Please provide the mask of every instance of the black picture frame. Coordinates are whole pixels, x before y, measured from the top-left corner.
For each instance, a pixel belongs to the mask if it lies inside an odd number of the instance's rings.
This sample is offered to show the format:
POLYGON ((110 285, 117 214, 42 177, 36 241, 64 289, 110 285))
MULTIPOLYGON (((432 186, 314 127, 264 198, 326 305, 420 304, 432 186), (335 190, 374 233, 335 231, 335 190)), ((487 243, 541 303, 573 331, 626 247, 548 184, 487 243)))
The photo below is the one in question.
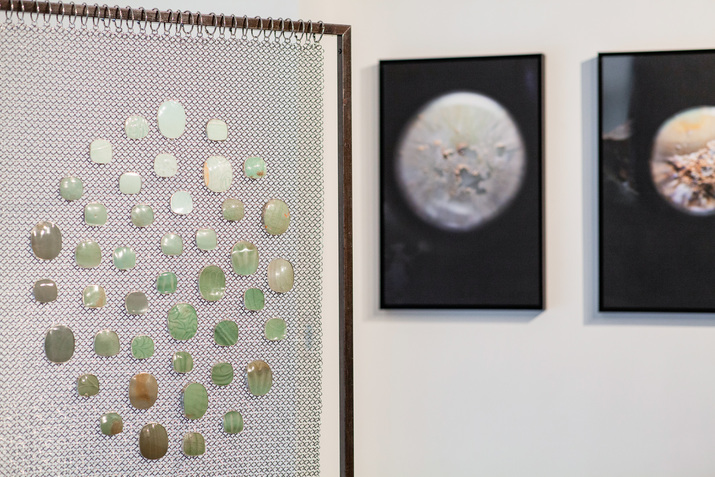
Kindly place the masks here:
POLYGON ((598 55, 599 87, 599 311, 644 312, 715 312, 715 296, 712 276, 715 269, 715 249, 712 245, 715 233, 715 191, 709 185, 709 163, 714 155, 707 147, 708 137, 715 139, 715 126, 710 126, 710 115, 715 125, 715 100, 715 50, 691 50, 618 53, 602 53, 598 55))
MULTIPOLYGON (((380 305, 382 309, 402 308, 531 309, 540 310, 544 308, 543 232, 543 54, 525 55, 380 61, 380 223, 380 305), (431 129, 430 122, 455 101, 461 104, 485 101, 476 97, 487 97, 508 113, 493 122, 481 123, 473 113, 449 113, 431 129), (444 133, 444 142, 429 134, 436 128, 477 134, 460 143, 457 135, 444 133), (474 206, 452 201, 455 196, 461 201, 474 200, 474 206), (414 179, 413 171, 427 171, 418 180, 414 179), (435 181, 445 188, 442 192, 434 192, 435 181), (507 150, 504 162, 494 162, 507 150), (426 150, 429 157, 411 153, 426 150), (436 179, 431 176, 432 167, 438 169, 436 179), (449 194, 449 199, 440 199, 438 194, 449 194)), ((465 106, 459 111, 473 111, 465 106)))

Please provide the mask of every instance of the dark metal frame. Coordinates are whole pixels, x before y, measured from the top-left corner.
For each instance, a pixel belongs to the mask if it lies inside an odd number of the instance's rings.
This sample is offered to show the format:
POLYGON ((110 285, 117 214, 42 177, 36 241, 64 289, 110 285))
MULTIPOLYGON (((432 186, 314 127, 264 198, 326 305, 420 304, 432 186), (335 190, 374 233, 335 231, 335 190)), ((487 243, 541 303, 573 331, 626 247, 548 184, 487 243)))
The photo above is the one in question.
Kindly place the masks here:
POLYGON ((339 325, 340 421, 340 476, 349 477, 354 476, 353 387, 353 319, 352 177, 351 46, 351 26, 310 21, 240 16, 193 13, 188 11, 180 12, 115 7, 68 3, 28 0, 0 0, 0 10, 25 15, 52 14, 90 19, 94 18, 174 24, 212 28, 222 28, 281 32, 285 34, 313 35, 313 40, 319 41, 323 35, 337 36, 338 68, 338 168, 340 185, 339 190, 339 281, 340 291, 339 299, 340 321, 339 325))

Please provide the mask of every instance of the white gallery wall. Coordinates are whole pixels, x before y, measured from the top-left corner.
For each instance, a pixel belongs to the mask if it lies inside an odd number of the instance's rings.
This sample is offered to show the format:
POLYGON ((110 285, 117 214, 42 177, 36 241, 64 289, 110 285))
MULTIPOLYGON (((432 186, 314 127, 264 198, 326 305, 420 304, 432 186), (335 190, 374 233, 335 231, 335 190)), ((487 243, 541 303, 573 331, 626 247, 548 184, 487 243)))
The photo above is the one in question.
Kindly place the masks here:
MULTIPOLYGON (((594 59, 598 52, 715 48, 715 3, 710 0, 603 0, 596 2, 565 0, 440 0, 301 0, 245 1, 210 0, 200 3, 157 1, 142 6, 319 20, 353 25, 353 89, 355 308, 355 467, 357 477, 442 476, 689 476, 715 476, 715 315, 596 313, 596 92, 594 59), (385 59, 513 54, 545 53, 545 122, 546 311, 536 312, 444 311, 383 311, 379 309, 379 237, 378 60, 385 59)), ((466 280, 479 270, 463 271, 466 280)))

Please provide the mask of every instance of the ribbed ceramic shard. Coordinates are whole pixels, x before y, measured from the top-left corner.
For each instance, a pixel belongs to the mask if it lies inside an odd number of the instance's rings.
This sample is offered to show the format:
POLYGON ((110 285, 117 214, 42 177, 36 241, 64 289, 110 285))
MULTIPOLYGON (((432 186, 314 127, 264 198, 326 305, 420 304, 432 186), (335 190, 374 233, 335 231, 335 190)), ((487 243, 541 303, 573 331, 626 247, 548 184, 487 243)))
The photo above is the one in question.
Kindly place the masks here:
POLYGON ((100 203, 90 203, 85 206, 84 211, 84 217, 86 225, 91 226, 101 226, 105 225, 108 219, 108 215, 106 207, 100 203))
POLYGON ((211 373, 211 379, 214 384, 218 386, 226 386, 230 384, 233 380, 234 376, 234 372, 233 367, 231 363, 225 362, 215 364, 212 368, 211 373))
POLYGON ((150 206, 143 204, 138 204, 133 207, 131 211, 131 220, 133 224, 137 227, 147 227, 154 222, 154 214, 153 210, 150 206))
POLYGON ((116 248, 113 253, 113 263, 116 268, 120 270, 129 270, 135 267, 136 263, 136 253, 132 247, 126 246, 122 246, 116 248))
POLYGON ((134 115, 128 117, 125 122, 125 133, 129 139, 141 139, 147 136, 149 131, 149 126, 147 120, 143 117, 138 115, 134 115))
POLYGON ((131 343, 131 347, 132 355, 137 359, 147 359, 153 356, 155 349, 154 341, 150 336, 144 335, 141 335, 134 337, 131 343))
POLYGON ((218 301, 224 297, 226 285, 226 278, 222 269, 215 265, 210 265, 205 267, 199 272, 198 283, 200 293, 203 298, 208 301, 218 301))
POLYGON ((90 158, 92 162, 99 164, 106 164, 112 162, 112 146, 110 142, 104 139, 97 139, 90 143, 90 158))
POLYGON ((64 325, 54 325, 48 329, 45 336, 44 345, 45 353, 48 360, 57 363, 63 363, 69 361, 73 356, 75 348, 75 340, 74 335, 70 328, 64 325))
POLYGON ((232 434, 238 434, 243 430, 244 426, 244 422, 241 414, 237 411, 228 411, 223 417, 223 429, 225 433, 232 434))
POLYGON ((247 276, 256 272, 259 264, 259 253, 256 246, 254 244, 247 241, 238 241, 233 247, 231 253, 231 259, 233 271, 238 275, 247 276))
POLYGON ((182 450, 185 455, 190 456, 199 456, 205 454, 205 440, 202 434, 195 432, 190 432, 185 434, 184 435, 182 441, 182 450))
POLYGON ((153 406, 157 399, 158 395, 158 384, 156 379, 152 374, 146 373, 139 373, 132 377, 129 384, 129 397, 131 405, 138 409, 148 409, 153 406))
POLYGON ((180 102, 173 100, 169 100, 163 102, 159 107, 157 115, 157 122, 160 133, 167 138, 172 139, 178 138, 184 133, 186 126, 186 113, 184 107, 180 102))
POLYGON ((162 458, 167 452, 169 443, 167 430, 161 424, 155 423, 151 423, 146 425, 141 429, 139 437, 139 446, 141 455, 147 459, 154 460, 162 458))
POLYGON ((216 324, 214 328, 214 341, 220 346, 231 346, 236 344, 238 337, 238 325, 234 322, 230 320, 225 320, 216 324))
POLYGON ((290 224, 290 213, 287 204, 283 201, 279 199, 270 199, 264 206, 262 213, 262 219, 264 228, 266 232, 272 235, 279 235, 287 231, 290 224))
POLYGON ((212 119, 207 122, 206 127, 206 134, 208 139, 214 141, 225 141, 228 136, 228 130, 226 122, 222 120, 218 119, 212 119))
POLYGON ((84 240, 78 244, 75 250, 75 261, 78 267, 89 269, 98 267, 101 262, 101 250, 99 244, 92 240, 84 240))
POLYGON ((118 434, 123 431, 123 421, 121 417, 118 413, 110 412, 102 415, 100 419, 100 427, 102 434, 110 436, 118 434))
POLYGON ((171 308, 168 313, 168 326, 170 334, 174 339, 181 340, 190 340, 196 333, 198 326, 198 319, 196 309, 191 305, 187 303, 179 303, 171 308))
POLYGON ((88 397, 93 396, 99 393, 100 388, 98 379, 95 375, 89 374, 80 375, 77 381, 77 391, 80 396, 88 397))
POLYGON ((189 383, 184 389, 182 393, 182 403, 185 417, 194 420, 199 419, 204 416, 208 408, 208 394, 206 389, 202 384, 196 383, 189 383))
POLYGON ((204 162, 204 183, 208 189, 214 192, 219 193, 227 191, 231 185, 233 177, 233 172, 231 164, 224 156, 211 156, 204 162))
POLYGON ((39 222, 32 230, 30 234, 32 250, 36 257, 43 260, 52 260, 58 256, 62 248, 62 236, 59 227, 53 223, 46 221, 39 222))
POLYGON ((249 391, 256 396, 261 396, 267 394, 270 390, 272 386, 272 371, 269 365, 265 362, 261 360, 255 360, 248 364, 246 369, 249 391))
POLYGON ((105 291, 103 287, 99 285, 89 285, 83 289, 82 296, 83 305, 88 308, 101 308, 105 306, 107 300, 105 291))
POLYGON ((176 292, 178 284, 178 279, 175 273, 170 271, 166 271, 159 274, 157 278, 156 284, 157 292, 161 294, 172 294, 176 292))
POLYGON ((116 356, 120 350, 120 344, 118 336, 116 332, 112 330, 106 329, 97 333, 94 338, 94 350, 97 355, 107 357, 116 356))
POLYGON ((193 358, 188 352, 178 351, 173 354, 172 359, 172 366, 174 371, 178 373, 187 373, 192 371, 193 367, 193 358))
POLYGON ((56 300, 58 295, 58 291, 56 283, 50 279, 43 279, 36 281, 33 287, 33 294, 36 301, 40 303, 48 303, 56 300))
POLYGON ((232 198, 226 198, 222 203, 221 209, 223 218, 228 221, 240 221, 244 216, 245 212, 245 208, 243 202, 238 199, 232 198))
POLYGON ((80 199, 83 193, 83 184, 80 178, 74 177, 65 177, 61 179, 59 188, 61 197, 68 201, 74 201, 80 199))
POLYGON ((268 267, 268 283, 270 288, 276 292, 283 293, 290 291, 293 287, 294 283, 294 273, 292 265, 290 262, 282 258, 278 258, 271 261, 268 267))

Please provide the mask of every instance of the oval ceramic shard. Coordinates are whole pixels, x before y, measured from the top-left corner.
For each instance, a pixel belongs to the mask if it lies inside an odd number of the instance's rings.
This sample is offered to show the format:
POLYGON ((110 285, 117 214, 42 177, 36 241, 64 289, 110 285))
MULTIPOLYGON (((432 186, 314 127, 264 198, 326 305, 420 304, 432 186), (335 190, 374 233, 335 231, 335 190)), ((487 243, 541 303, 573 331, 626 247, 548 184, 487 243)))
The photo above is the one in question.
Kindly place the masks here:
POLYGON ((159 130, 162 135, 170 139, 175 139, 183 135, 186 127, 186 113, 184 107, 180 102, 173 100, 169 100, 163 102, 159 107, 157 115, 157 121, 159 130))
POLYGON ((175 293, 177 289, 178 283, 178 279, 175 273, 170 271, 166 271, 159 274, 156 281, 156 288, 158 293, 166 295, 175 293))
POLYGON ((48 303, 56 300, 58 295, 58 291, 56 283, 50 279, 43 279, 36 281, 33 287, 33 294, 36 301, 40 303, 48 303))
POLYGON ((90 374, 84 374, 79 377, 77 381, 77 391, 80 396, 88 397, 98 394, 99 390, 99 382, 98 378, 94 375, 90 374))
POLYGON ((62 248, 62 237, 59 227, 53 223, 46 221, 41 221, 31 231, 31 245, 33 252, 37 258, 44 260, 52 260, 58 256, 62 248))
POLYGON ((123 421, 121 417, 118 413, 110 412, 102 415, 100 419, 100 427, 102 434, 107 435, 115 435, 121 433, 123 430, 123 421))
POLYGON ((44 343, 45 354, 48 360, 57 363, 63 363, 69 361, 73 356, 75 348, 75 340, 74 335, 70 328, 64 325, 53 325, 46 333, 44 343))
POLYGON ((153 356, 155 349, 154 341, 150 336, 144 335, 141 335, 134 337, 131 343, 131 347, 132 355, 137 359, 147 359, 153 356))
POLYGON ((119 188, 122 193, 129 195, 138 194, 141 190, 142 185, 142 181, 141 176, 137 173, 132 172, 128 172, 121 175, 119 181, 119 188))
POLYGON ((88 308, 103 308, 106 304, 106 295, 105 291, 103 287, 99 285, 89 285, 83 289, 82 296, 83 305, 88 308))
POLYGON ((112 162, 112 146, 110 142, 106 140, 102 139, 97 139, 90 143, 90 158, 92 162, 99 164, 106 164, 112 162))
POLYGON ((148 299, 145 293, 141 291, 132 291, 125 296, 125 309, 128 314, 133 315, 142 315, 148 312, 149 306, 148 299))
POLYGON ((153 210, 150 206, 142 204, 138 204, 133 207, 131 211, 131 220, 133 224, 137 227, 146 227, 152 224, 154 220, 154 214, 153 210))
POLYGON ((84 217, 86 225, 91 226, 102 226, 106 224, 108 217, 107 209, 103 204, 99 203, 90 203, 85 206, 84 211, 84 217))
POLYGON ((231 253, 231 259, 233 271, 239 275, 245 276, 253 274, 257 271, 259 263, 259 253, 255 245, 247 241, 238 241, 233 247, 231 253))
POLYGON ((146 425, 141 429, 139 437, 139 446, 141 455, 147 459, 154 460, 162 458, 167 452, 169 443, 167 430, 160 424, 156 423, 151 423, 146 425))
POLYGON ((272 386, 272 372, 270 366, 265 362, 261 360, 255 360, 248 364, 247 368, 246 368, 249 391, 256 396, 261 396, 267 394, 270 390, 272 386))
POLYGON ((206 389, 202 384, 196 383, 189 383, 184 389, 182 393, 182 403, 185 417, 194 420, 199 419, 204 416, 208 408, 208 394, 206 389))
POLYGON ((255 288, 250 288, 245 291, 244 296, 244 304, 247 309, 253 311, 258 311, 263 309, 265 305, 265 298, 264 294, 261 289, 255 288))
POLYGON ((231 185, 233 177, 233 173, 231 163, 223 156, 211 156, 204 162, 204 183, 207 188, 213 192, 219 193, 227 191, 231 185))
POLYGON ((217 246, 217 235, 215 230, 210 228, 201 228, 197 230, 196 237, 196 244, 199 249, 205 251, 209 251, 215 249, 217 246))
POLYGON ((176 158, 173 154, 163 153, 157 155, 154 161, 154 170, 157 176, 167 178, 172 177, 177 174, 178 168, 178 163, 176 158))
POLYGON ((208 139, 214 141, 225 141, 228 136, 228 130, 226 122, 222 120, 218 119, 212 119, 207 122, 206 127, 206 134, 208 139))
POLYGON ((287 204, 283 201, 279 199, 270 199, 264 206, 262 213, 262 219, 264 228, 266 232, 272 235, 279 235, 287 231, 290 224, 290 213, 287 204))
POLYGON ((61 179, 59 188, 61 197, 68 201, 74 201, 80 199, 83 193, 83 184, 80 178, 74 177, 65 177, 61 179))
POLYGON ((220 346, 232 346, 236 344, 238 337, 238 325, 234 322, 230 320, 225 320, 216 324, 214 328, 214 341, 220 346))
POLYGON ((218 386, 226 386, 230 384, 233 380, 234 374, 233 366, 227 362, 216 363, 212 368, 211 373, 211 379, 214 384, 218 386))
POLYGON ((293 287, 294 283, 294 273, 292 265, 290 262, 282 258, 278 258, 271 261, 268 267, 268 283, 270 288, 276 292, 283 293, 290 291, 293 287))
POLYGON ((223 218, 228 221, 240 221, 244 217, 245 213, 245 208, 243 202, 238 199, 232 198, 226 198, 222 203, 221 209, 223 218))
POLYGON ((182 441, 182 450, 185 455, 190 456, 199 456, 205 454, 205 441, 203 435, 199 433, 195 432, 191 432, 184 434, 182 441))
POLYGON ((266 163, 262 158, 258 157, 248 157, 244 162, 243 169, 246 176, 252 179, 260 179, 266 175, 266 163))
POLYGON ((122 246, 116 248, 113 253, 113 263, 116 268, 120 270, 128 270, 134 268, 136 264, 136 254, 132 247, 126 246, 122 246))
POLYGON ((147 121, 144 117, 138 115, 134 115, 128 117, 125 122, 125 133, 129 139, 141 139, 147 136, 149 131, 149 125, 147 121))
POLYGON ((225 433, 232 434, 237 434, 241 432, 244 428, 244 424, 242 416, 238 411, 228 411, 223 417, 223 429, 225 433))
POLYGON ((279 341, 285 338, 286 334, 287 327, 286 323, 283 319, 279 318, 273 318, 266 321, 264 331, 266 339, 272 341, 279 341))
POLYGON ((170 207, 173 212, 178 215, 187 215, 193 211, 193 200, 191 195, 188 191, 180 190, 173 194, 170 200, 170 207))
POLYGON ((172 366, 174 371, 178 373, 187 373, 192 371, 193 367, 193 358, 188 352, 178 351, 173 354, 172 359, 172 366))
POLYGON ((75 250, 75 263, 81 268, 89 269, 98 267, 101 262, 101 250, 99 244, 92 240, 84 240, 78 244, 75 250))
POLYGON ((198 283, 200 293, 203 298, 208 301, 219 301, 224 297, 226 285, 226 278, 222 269, 215 265, 210 265, 205 267, 199 272, 198 283))
POLYGON ((120 350, 120 344, 118 336, 116 332, 112 330, 106 329, 97 333, 94 338, 94 350, 97 355, 107 357, 116 356, 120 350))
POLYGON ((183 240, 178 234, 172 233, 167 233, 162 237, 161 242, 161 250, 165 255, 172 256, 176 256, 180 255, 183 251, 183 240))
POLYGON ((158 396, 158 384, 156 378, 152 375, 148 373, 140 373, 135 375, 130 379, 129 388, 129 397, 131 405, 138 409, 148 409, 154 405, 158 396))
POLYGON ((187 303, 178 303, 171 308, 168 313, 168 326, 171 336, 175 339, 184 341, 189 340, 195 335, 198 327, 198 319, 196 309, 191 305, 187 303))

